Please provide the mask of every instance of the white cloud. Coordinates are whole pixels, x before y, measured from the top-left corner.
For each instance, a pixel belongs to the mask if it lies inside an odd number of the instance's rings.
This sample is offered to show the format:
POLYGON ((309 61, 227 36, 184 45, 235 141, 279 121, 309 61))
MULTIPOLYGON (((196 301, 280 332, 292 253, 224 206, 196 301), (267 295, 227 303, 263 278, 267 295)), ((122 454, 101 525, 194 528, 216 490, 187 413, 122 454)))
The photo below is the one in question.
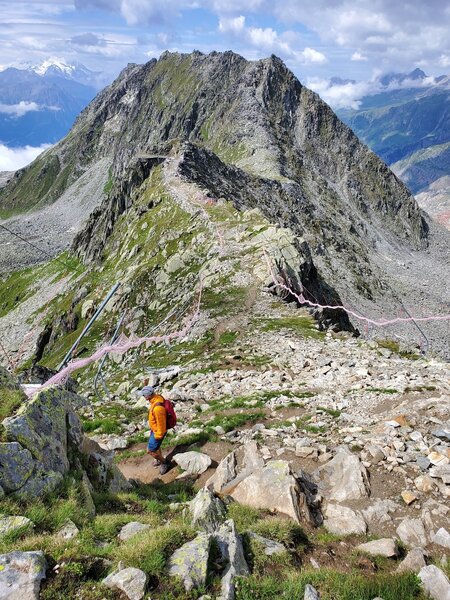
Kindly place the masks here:
POLYGON ((351 57, 351 61, 355 62, 366 61, 368 60, 367 56, 364 55, 357 51, 353 53, 351 57))
POLYGON ((0 143, 0 171, 14 171, 23 167, 30 163, 40 154, 46 149, 50 147, 47 143, 39 147, 28 146, 16 148, 10 148, 0 143))
POLYGON ((441 67, 448 68, 450 65, 450 56, 446 54, 442 54, 439 59, 439 63, 441 67))
POLYGON ((327 60, 326 56, 322 53, 311 48, 306 47, 302 52, 298 53, 300 60, 304 64, 324 64, 327 60))
POLYGON ((245 30, 245 17, 241 15, 241 16, 233 18, 229 18, 223 17, 219 19, 219 31, 223 33, 232 33, 237 34, 245 30))
POLYGON ((16 104, 6 104, 0 103, 0 113, 10 115, 14 117, 18 118, 23 116, 29 112, 36 112, 44 108, 34 102, 25 101, 21 101, 16 104))

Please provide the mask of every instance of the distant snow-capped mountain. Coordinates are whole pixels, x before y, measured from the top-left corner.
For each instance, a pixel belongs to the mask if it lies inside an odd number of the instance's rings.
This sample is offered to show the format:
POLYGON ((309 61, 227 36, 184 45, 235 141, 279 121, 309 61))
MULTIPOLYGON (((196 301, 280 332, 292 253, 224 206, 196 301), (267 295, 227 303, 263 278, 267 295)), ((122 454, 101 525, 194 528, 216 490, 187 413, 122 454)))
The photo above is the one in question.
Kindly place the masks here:
POLYGON ((97 87, 94 83, 99 74, 80 64, 70 64, 62 59, 50 58, 38 65, 23 64, 18 67, 9 67, 0 72, 0 143, 9 147, 36 146, 55 143, 68 132, 76 117, 97 93, 97 87))
POLYGON ((36 65, 28 66, 28 70, 32 71, 38 75, 45 77, 61 77, 79 82, 85 85, 90 85, 97 88, 96 82, 100 73, 91 70, 79 62, 74 61, 70 63, 61 58, 55 57, 51 57, 36 65))

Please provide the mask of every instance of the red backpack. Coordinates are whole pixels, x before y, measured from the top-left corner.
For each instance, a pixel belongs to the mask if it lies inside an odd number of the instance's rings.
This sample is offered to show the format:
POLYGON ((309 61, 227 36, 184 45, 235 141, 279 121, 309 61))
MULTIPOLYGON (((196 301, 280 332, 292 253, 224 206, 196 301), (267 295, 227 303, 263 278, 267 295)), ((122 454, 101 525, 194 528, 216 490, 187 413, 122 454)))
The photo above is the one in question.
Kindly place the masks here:
POLYGON ((177 423, 177 417, 175 412, 174 407, 171 401, 167 399, 164 399, 164 402, 158 402, 153 406, 163 406, 166 411, 166 429, 170 429, 174 428, 177 423))

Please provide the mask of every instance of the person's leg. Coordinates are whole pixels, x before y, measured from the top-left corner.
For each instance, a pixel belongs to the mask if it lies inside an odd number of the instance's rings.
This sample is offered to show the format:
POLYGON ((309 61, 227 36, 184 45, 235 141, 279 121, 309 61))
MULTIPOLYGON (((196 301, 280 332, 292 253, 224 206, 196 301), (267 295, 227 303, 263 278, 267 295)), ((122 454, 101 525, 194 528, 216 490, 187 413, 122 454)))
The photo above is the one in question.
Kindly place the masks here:
POLYGON ((161 447, 162 442, 164 438, 157 440, 152 431, 148 443, 148 448, 147 452, 155 458, 155 466, 161 465, 160 468, 160 473, 163 474, 168 471, 168 465, 165 460, 162 454, 161 447))

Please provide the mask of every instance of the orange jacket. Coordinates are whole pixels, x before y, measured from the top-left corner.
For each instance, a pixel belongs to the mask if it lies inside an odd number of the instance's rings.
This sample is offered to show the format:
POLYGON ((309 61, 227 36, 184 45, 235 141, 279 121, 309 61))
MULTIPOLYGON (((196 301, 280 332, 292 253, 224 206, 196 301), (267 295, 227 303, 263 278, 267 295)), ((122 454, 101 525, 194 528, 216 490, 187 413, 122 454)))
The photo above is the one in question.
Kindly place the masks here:
POLYGON ((150 428, 154 434, 156 439, 161 439, 165 434, 167 430, 166 423, 166 411, 164 406, 156 405, 160 403, 164 404, 165 401, 163 397, 159 395, 155 395, 151 400, 151 403, 149 409, 148 420, 150 428))

